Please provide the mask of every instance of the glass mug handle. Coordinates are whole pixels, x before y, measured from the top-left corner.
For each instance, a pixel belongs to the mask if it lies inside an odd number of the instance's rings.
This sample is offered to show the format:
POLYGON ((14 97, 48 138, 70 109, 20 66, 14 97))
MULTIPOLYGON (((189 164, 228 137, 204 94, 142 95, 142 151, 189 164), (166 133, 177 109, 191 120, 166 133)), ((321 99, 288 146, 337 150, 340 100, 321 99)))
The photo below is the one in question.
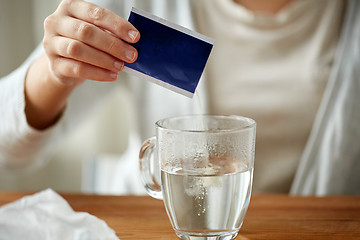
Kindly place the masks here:
POLYGON ((154 154, 154 150, 156 145, 156 137, 151 137, 144 142, 141 147, 139 155, 140 167, 140 174, 147 193, 152 197, 158 199, 162 200, 163 198, 160 180, 156 180, 160 178, 160 169, 158 161, 154 154))

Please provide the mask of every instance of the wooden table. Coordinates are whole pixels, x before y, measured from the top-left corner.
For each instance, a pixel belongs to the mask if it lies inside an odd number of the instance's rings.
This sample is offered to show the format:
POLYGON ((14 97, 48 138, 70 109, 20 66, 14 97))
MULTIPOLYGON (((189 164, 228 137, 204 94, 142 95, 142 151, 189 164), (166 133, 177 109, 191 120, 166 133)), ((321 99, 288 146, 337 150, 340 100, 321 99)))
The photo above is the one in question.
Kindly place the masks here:
MULTIPOLYGON (((288 240, 297 239, 339 239, 343 240, 360 239, 360 196, 310 197, 294 197, 283 195, 253 195, 250 204, 244 223, 236 240, 259 239, 284 239, 288 240)), ((178 240, 169 221, 162 201, 153 199, 149 197, 136 197, 106 196, 75 194, 61 194, 75 210, 88 212, 106 221, 110 227, 114 229, 121 240, 132 239, 154 239, 178 240)), ((12 192, 0 192, 0 205, 16 200, 30 193, 12 192)))

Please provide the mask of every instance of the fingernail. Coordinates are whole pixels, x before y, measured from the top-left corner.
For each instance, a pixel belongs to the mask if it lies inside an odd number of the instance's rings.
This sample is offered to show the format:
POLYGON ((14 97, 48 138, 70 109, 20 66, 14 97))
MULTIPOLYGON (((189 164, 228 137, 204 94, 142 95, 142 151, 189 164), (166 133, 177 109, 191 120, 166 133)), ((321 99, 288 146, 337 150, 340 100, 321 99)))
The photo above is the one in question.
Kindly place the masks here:
POLYGON ((136 56, 136 52, 132 50, 128 50, 124 53, 126 54, 126 58, 130 61, 133 61, 134 60, 136 56))
POLYGON ((120 70, 122 69, 123 65, 123 63, 118 61, 115 61, 114 64, 115 69, 120 70))
POLYGON ((110 72, 109 77, 111 80, 116 80, 118 76, 118 74, 116 73, 111 73, 110 72))
POLYGON ((132 30, 131 29, 128 33, 128 35, 132 41, 134 41, 138 35, 138 31, 132 30))

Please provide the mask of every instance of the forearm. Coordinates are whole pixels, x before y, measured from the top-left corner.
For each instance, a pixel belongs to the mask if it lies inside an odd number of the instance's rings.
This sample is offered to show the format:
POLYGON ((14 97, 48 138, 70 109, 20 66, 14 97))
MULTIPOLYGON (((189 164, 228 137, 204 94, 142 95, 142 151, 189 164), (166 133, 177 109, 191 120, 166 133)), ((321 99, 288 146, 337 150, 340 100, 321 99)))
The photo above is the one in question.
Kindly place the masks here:
POLYGON ((54 124, 61 114, 66 104, 68 97, 76 86, 67 86, 56 81, 49 70, 47 56, 44 54, 34 62, 30 67, 26 76, 25 83, 25 113, 29 125, 37 129, 42 130, 47 128, 54 124))

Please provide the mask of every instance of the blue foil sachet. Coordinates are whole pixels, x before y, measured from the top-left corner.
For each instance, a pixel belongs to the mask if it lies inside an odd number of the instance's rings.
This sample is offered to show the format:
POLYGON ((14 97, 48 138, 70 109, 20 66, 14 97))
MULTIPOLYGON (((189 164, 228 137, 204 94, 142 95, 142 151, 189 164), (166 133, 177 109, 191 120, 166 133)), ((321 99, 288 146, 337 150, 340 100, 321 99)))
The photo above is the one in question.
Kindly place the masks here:
POLYGON ((136 62, 132 63, 125 63, 124 71, 138 76, 138 77, 147 79, 155 83, 191 98, 195 91, 212 49, 215 40, 155 16, 140 9, 133 8, 128 19, 140 32, 140 41, 132 45, 138 50, 138 58, 136 62))

